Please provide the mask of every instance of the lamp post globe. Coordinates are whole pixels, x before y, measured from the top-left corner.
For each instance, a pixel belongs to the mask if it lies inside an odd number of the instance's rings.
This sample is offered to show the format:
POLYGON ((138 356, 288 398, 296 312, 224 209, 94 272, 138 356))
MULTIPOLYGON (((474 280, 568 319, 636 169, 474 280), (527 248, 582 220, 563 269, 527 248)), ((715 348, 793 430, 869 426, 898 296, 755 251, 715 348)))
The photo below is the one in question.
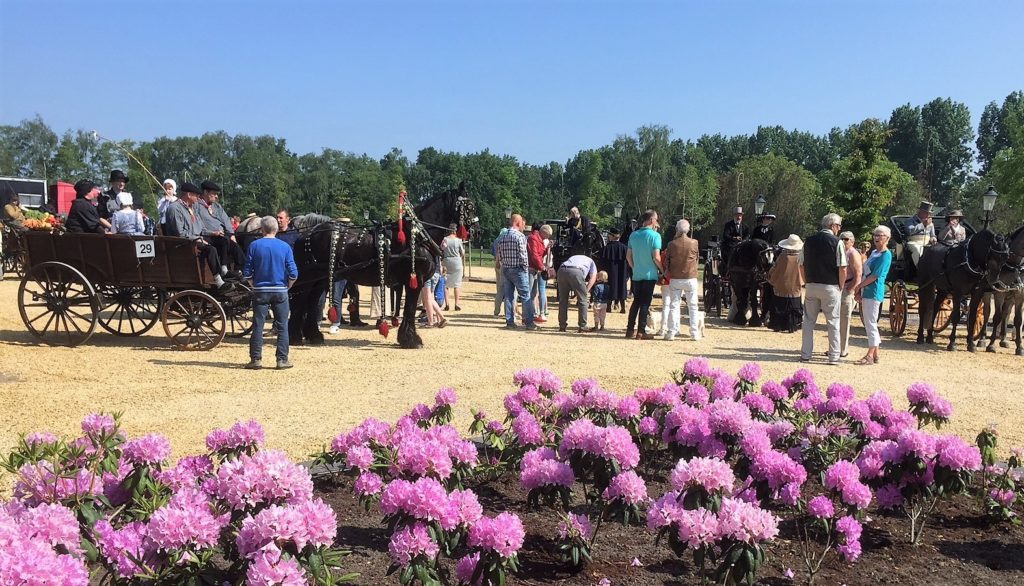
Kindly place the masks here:
POLYGON ((621 202, 617 202, 614 206, 613 212, 614 216, 617 220, 621 218, 622 211, 624 206, 621 202))
POLYGON ((368 221, 370 217, 370 213, 369 209, 365 209, 363 213, 364 220, 366 220, 368 221))
POLYGON ((759 194, 756 198, 754 204, 755 210, 755 214, 759 216, 763 214, 765 206, 767 201, 763 194, 759 194))
POLYGON ((506 219, 511 219, 512 214, 513 210, 512 206, 505 207, 505 211, 506 219))
POLYGON ((994 208, 994 206, 998 197, 998 193, 995 190, 993 185, 989 185, 987 192, 982 195, 982 204, 985 215, 984 227, 987 229, 991 221, 991 212, 994 208))

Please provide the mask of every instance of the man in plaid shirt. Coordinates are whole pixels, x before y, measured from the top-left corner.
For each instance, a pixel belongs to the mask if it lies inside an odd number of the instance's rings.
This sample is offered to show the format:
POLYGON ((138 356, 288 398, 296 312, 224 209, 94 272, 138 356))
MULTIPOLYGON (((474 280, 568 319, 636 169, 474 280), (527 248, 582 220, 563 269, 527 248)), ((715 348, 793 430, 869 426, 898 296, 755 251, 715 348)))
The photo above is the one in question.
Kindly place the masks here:
POLYGON ((534 330, 538 327, 534 322, 534 307, 530 301, 529 267, 527 249, 527 240, 523 232, 526 223, 521 215, 515 213, 511 218, 511 226, 495 243, 497 261, 500 263, 504 284, 504 294, 506 327, 515 329, 515 305, 516 293, 523 302, 523 314, 526 330, 534 330))

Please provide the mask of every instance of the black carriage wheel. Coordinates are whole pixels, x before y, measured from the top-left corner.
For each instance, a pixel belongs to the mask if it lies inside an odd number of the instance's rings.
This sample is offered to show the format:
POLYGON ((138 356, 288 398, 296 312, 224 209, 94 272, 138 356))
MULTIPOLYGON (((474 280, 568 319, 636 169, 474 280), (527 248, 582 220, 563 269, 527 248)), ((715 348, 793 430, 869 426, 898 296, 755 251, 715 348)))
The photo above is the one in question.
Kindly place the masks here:
POLYGON ((898 281, 892 284, 890 297, 889 314, 889 318, 891 330, 894 337, 902 336, 905 331, 907 323, 908 305, 907 291, 903 281, 898 281))
POLYGON ((120 287, 104 285, 97 287, 100 297, 99 325, 110 333, 120 336, 139 336, 150 330, 160 320, 160 312, 163 302, 163 293, 154 287, 145 286, 139 287, 120 287))
POLYGON ((162 312, 162 322, 165 333, 176 348, 183 350, 209 350, 217 346, 223 339, 226 333, 227 319, 223 308, 213 297, 204 292, 193 290, 185 290, 177 293, 170 297, 164 305, 162 312))
POLYGON ((947 296, 943 301, 942 306, 934 310, 933 328, 936 333, 941 332, 949 326, 953 310, 953 301, 951 297, 947 296))
POLYGON ((252 292, 250 287, 242 283, 237 283, 230 292, 221 299, 221 304, 227 318, 227 337, 234 338, 244 337, 250 333, 253 327, 252 292))
POLYGON ((94 332, 97 323, 98 301, 92 286, 82 273, 70 266, 59 262, 45 262, 31 268, 20 283, 18 297, 20 314, 28 330, 37 338, 50 345, 74 347, 88 340, 94 332))

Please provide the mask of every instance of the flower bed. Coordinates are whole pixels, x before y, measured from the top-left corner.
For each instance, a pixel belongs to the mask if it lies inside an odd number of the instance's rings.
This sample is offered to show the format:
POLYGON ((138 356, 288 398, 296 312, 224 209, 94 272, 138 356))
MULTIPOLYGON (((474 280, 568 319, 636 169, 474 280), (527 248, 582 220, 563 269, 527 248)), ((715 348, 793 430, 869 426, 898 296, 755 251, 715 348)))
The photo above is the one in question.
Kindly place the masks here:
POLYGON ((986 429, 971 446, 958 437, 927 432, 947 422, 953 410, 930 386, 917 382, 906 391, 910 409, 897 410, 884 392, 857 401, 851 387, 835 383, 822 390, 808 370, 781 381, 760 381, 760 367, 748 363, 733 377, 697 357, 663 386, 619 398, 592 380, 574 381, 567 390, 551 372, 525 369, 513 376, 519 390, 507 396, 500 420, 475 411, 469 441, 450 425, 456 398, 453 389, 439 390, 433 405, 419 405, 394 424, 371 419, 335 438, 316 461, 343 471, 314 482, 307 470, 264 446, 263 429, 253 421, 210 433, 206 453, 167 464, 170 446, 159 434, 126 439, 115 416, 96 414, 83 421, 81 437, 65 441, 43 432, 26 436, 4 465, 16 474, 15 499, 0 508, 0 583, 41 583, 32 576, 66 575, 68 584, 88 584, 88 567, 116 583, 248 580, 252 584, 339 583, 358 571, 360 584, 499 584, 518 578, 576 583, 708 583, 800 582, 1002 583, 1023 573, 1024 535, 1017 523, 1023 502, 1019 452, 1004 465, 995 465, 996 434, 986 429))

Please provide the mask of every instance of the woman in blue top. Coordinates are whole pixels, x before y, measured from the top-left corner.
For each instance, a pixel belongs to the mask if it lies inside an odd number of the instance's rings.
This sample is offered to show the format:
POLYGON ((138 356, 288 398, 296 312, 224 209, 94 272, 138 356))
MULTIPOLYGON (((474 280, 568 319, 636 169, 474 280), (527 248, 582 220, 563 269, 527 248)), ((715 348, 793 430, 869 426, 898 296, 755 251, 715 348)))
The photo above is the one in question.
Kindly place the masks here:
POLYGON ((875 248, 863 265, 863 277, 860 283, 855 288, 857 299, 861 301, 861 313, 867 336, 869 347, 865 356, 855 363, 859 365, 875 364, 879 363, 879 356, 880 336, 878 328, 881 306, 884 299, 886 279, 892 262, 892 254, 888 249, 888 244, 892 234, 888 227, 879 225, 873 232, 873 240, 875 248))

